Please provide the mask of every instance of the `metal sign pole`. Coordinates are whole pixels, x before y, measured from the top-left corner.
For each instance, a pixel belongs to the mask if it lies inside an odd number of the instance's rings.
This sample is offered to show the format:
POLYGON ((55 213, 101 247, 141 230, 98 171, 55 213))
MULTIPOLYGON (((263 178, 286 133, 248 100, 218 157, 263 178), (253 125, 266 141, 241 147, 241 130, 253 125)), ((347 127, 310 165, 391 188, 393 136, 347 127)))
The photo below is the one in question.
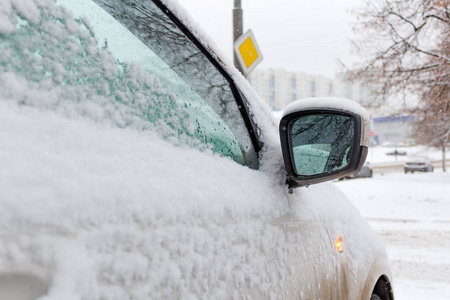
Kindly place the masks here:
MULTIPOLYGON (((241 7, 241 0, 234 0, 233 17, 233 42, 235 42, 243 33, 243 13, 241 7)), ((234 64, 237 69, 242 72, 238 59, 233 49, 234 64)))

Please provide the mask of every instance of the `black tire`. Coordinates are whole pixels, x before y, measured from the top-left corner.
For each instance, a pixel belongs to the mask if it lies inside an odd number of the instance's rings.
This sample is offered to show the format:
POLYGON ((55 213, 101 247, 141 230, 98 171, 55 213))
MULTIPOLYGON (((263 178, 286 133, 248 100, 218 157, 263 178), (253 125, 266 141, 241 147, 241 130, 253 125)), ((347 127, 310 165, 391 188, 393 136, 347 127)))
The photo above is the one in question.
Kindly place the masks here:
POLYGON ((370 170, 370 172, 369 177, 372 178, 373 176, 373 170, 370 170))
POLYGON ((405 169, 404 172, 406 174, 409 172, 405 169))
POLYGON ((377 282, 372 292, 372 294, 370 300, 392 300, 392 298, 390 292, 390 286, 384 277, 380 277, 377 282))

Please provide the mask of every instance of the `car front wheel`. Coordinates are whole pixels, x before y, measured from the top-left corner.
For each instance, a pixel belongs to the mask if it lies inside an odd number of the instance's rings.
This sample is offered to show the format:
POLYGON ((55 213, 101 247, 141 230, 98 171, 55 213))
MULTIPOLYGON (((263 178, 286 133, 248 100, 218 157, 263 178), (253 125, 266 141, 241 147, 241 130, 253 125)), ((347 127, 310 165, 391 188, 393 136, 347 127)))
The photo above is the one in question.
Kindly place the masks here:
POLYGON ((380 277, 377 282, 373 290, 371 295, 370 300, 392 300, 393 298, 390 291, 390 286, 389 284, 384 277, 380 277))

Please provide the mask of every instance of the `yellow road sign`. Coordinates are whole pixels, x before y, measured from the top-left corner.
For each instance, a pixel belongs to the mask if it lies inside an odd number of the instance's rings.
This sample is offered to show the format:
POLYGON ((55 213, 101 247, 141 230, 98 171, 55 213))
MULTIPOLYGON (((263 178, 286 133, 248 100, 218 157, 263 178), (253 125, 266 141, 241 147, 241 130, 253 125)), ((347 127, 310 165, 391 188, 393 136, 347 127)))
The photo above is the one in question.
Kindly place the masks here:
POLYGON ((251 29, 244 34, 239 37, 236 41, 234 45, 234 49, 240 65, 243 72, 245 76, 249 75, 253 70, 256 66, 258 64, 262 61, 262 54, 257 44, 254 36, 251 29))
POLYGON ((254 63, 259 56, 257 51, 251 38, 252 37, 248 37, 239 48, 239 51, 247 68, 249 68, 252 63, 254 63))

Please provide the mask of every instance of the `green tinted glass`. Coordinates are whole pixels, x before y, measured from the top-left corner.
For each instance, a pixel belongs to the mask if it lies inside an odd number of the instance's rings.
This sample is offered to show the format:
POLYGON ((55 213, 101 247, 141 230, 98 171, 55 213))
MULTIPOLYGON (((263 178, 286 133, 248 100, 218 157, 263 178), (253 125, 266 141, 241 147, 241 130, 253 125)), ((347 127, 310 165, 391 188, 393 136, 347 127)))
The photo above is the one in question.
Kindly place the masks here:
POLYGON ((152 129, 175 144, 188 145, 203 150, 210 149, 224 156, 229 156, 238 163, 257 168, 258 162, 256 153, 228 82, 205 56, 152 1, 125 1, 57 0, 58 7, 40 6, 40 22, 30 22, 19 15, 15 15, 17 29, 0 36, 0 48, 2 52, 0 59, 0 75, 7 74, 24 87, 21 95, 6 95, 16 99, 20 104, 36 106, 55 110, 69 117, 76 115, 121 127, 129 127, 143 130, 152 129))
POLYGON ((121 37, 117 38, 116 32, 105 29, 108 34, 108 46, 117 57, 126 61, 138 62, 151 72, 157 75, 164 85, 168 87, 177 97, 179 105, 188 110, 195 127, 195 135, 202 143, 211 145, 214 151, 226 156, 231 156, 236 162, 257 168, 258 158, 230 87, 230 84, 194 43, 179 29, 175 23, 150 0, 130 0, 126 1, 112 0, 96 0, 94 1, 124 26, 134 37, 133 44, 140 43, 146 46, 146 50, 142 50, 143 54, 130 53, 130 44, 124 43, 121 37), (159 58, 158 63, 154 63, 155 57, 159 58))

